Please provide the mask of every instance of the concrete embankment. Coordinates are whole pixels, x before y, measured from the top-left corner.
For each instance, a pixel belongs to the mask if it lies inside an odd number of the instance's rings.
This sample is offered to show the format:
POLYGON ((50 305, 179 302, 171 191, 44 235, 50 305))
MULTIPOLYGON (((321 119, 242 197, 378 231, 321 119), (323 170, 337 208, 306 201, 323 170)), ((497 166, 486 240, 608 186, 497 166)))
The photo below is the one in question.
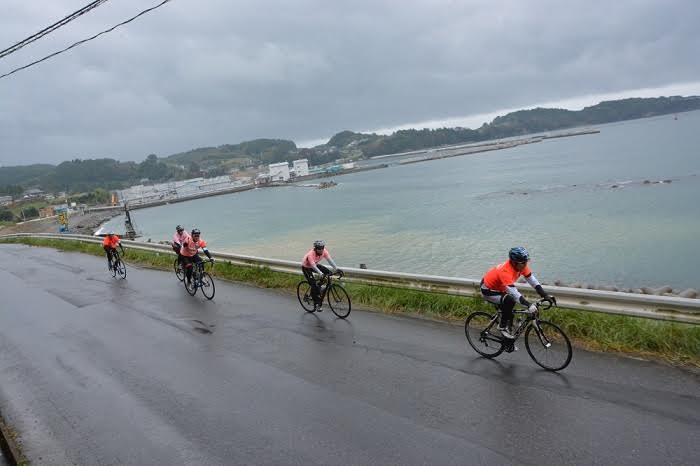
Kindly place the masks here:
MULTIPOLYGON (((542 142, 543 140, 601 133, 599 130, 584 130, 548 135, 540 135, 519 139, 504 141, 494 141, 475 144, 453 146, 421 151, 416 151, 416 155, 420 153, 431 154, 425 157, 414 158, 399 162, 399 164, 403 165, 460 156, 505 149, 516 147, 522 145, 542 142)), ((408 152, 403 154, 391 154, 394 155, 408 155, 408 152)))
POLYGON ((515 147, 520 145, 536 143, 542 141, 542 138, 537 138, 535 139, 523 140, 512 142, 500 143, 492 145, 475 147, 462 149, 444 150, 431 156, 403 161, 398 164, 404 165, 441 159, 485 152, 505 149, 515 147))
POLYGON ((610 285, 596 285, 585 283, 576 282, 571 284, 567 284, 557 279, 553 284, 556 286, 585 289, 640 294, 662 296, 675 296, 685 298, 695 299, 700 298, 700 292, 693 288, 689 288, 682 290, 667 285, 655 288, 644 286, 637 288, 622 288, 610 285))

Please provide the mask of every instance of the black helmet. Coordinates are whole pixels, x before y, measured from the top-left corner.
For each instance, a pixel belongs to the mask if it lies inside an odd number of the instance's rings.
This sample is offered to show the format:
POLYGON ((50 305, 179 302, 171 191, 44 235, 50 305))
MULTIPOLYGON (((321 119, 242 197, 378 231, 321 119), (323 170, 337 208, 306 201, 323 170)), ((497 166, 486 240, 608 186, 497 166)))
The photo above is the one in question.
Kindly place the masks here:
POLYGON ((199 229, 195 228, 191 231, 191 235, 193 236, 202 234, 201 233, 201 231, 199 229))
POLYGON ((509 257, 511 261, 518 262, 527 262, 529 259, 529 254, 527 250, 523 247, 514 247, 510 249, 509 253, 509 257))
POLYGON ((176 231, 178 232, 182 232, 184 229, 181 225, 177 225, 176 227, 176 231))
POLYGON ((321 249, 325 248, 325 241, 323 240, 315 240, 313 244, 314 249, 321 249))

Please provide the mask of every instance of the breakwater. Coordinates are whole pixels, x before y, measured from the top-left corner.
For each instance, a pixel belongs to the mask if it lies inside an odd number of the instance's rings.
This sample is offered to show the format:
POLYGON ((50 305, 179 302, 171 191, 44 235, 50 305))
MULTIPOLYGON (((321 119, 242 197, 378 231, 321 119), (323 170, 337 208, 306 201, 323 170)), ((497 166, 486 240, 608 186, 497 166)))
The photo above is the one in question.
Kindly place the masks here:
MULTIPOLYGON (((398 162, 402 165, 410 164, 453 157, 481 153, 490 151, 508 149, 523 145, 538 143, 548 139, 563 138, 584 135, 599 134, 600 130, 583 130, 547 135, 539 135, 526 138, 467 145, 453 146, 442 148, 420 151, 428 156, 412 158, 398 162)), ((410 153, 404 153, 400 155, 407 155, 410 153)))

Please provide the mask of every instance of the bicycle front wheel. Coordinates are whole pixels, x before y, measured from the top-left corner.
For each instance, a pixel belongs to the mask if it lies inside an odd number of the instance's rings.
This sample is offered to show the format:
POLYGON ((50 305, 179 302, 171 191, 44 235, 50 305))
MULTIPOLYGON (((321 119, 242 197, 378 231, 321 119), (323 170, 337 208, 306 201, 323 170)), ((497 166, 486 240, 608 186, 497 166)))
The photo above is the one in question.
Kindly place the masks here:
POLYGON ((126 267, 124 263, 121 259, 119 259, 116 266, 116 271, 122 279, 125 279, 127 274, 126 271, 126 267))
POLYGON ((175 273, 179 281, 183 281, 185 277, 184 269, 183 268, 179 259, 180 258, 176 258, 173 265, 175 273))
POLYGON ((496 334, 496 320, 494 315, 479 311, 473 313, 468 316, 465 322, 465 332, 466 338, 470 346, 479 354, 487 358, 493 358, 498 356, 504 351, 503 340, 501 336, 496 334))
POLYGON ((310 284, 306 281, 300 281, 297 287, 297 295, 299 302, 304 310, 308 312, 313 312, 314 306, 313 298, 311 294, 311 288, 310 284))
POLYGON ((545 369, 552 371, 558 371, 563 369, 568 366, 572 358, 572 347, 569 339, 560 327, 548 321, 540 320, 531 323, 526 330, 525 335, 525 345, 528 353, 535 362, 545 369))
POLYGON ((214 282, 211 276, 207 272, 203 272, 201 280, 202 283, 201 288, 203 295, 209 300, 213 299, 215 292, 215 287, 214 282))
POLYGON ((339 318, 344 319, 351 313, 351 302, 348 294, 344 288, 333 283, 327 294, 327 301, 333 313, 339 318))

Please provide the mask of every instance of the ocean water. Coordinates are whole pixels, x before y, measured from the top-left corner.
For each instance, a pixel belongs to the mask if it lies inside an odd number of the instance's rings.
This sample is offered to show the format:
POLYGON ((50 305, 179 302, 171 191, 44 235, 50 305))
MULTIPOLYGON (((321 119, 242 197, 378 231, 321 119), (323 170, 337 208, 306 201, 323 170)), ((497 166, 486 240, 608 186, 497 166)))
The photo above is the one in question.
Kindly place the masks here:
MULTIPOLYGON (((323 190, 294 186, 261 189, 135 211, 131 214, 144 239, 169 240, 176 224, 200 228, 211 249, 285 259, 300 260, 316 238, 324 238, 338 264, 357 267, 362 262, 372 269, 479 278, 489 267, 504 260, 510 247, 523 244, 531 251, 533 270, 540 280, 602 284, 630 287, 672 285, 675 289, 700 288, 700 112, 673 115, 598 126, 599 134, 548 140, 509 149, 406 165, 391 164, 388 168, 336 177, 337 187, 323 190)), ((106 225, 123 231, 123 218, 117 217, 106 225)))

